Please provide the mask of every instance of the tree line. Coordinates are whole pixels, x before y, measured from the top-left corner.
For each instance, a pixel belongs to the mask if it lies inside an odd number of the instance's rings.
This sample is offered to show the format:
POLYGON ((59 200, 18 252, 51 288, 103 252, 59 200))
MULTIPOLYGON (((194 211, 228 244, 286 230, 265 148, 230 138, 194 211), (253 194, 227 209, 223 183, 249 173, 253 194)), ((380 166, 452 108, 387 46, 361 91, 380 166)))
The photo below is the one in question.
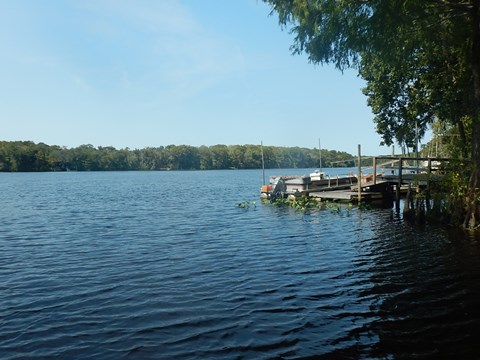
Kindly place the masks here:
MULTIPOLYGON (((186 145, 172 145, 130 150, 129 148, 119 149, 110 146, 104 147, 100 146, 86 145, 70 148, 27 141, 0 141, 0 171, 5 172, 77 171, 175 170, 247 169, 257 169, 262 167, 262 149, 263 151, 265 168, 314 168, 319 166, 319 150, 296 147, 283 147, 267 146, 253 145, 218 145, 197 147, 186 145)), ((354 160, 352 155, 345 152, 322 149, 322 167, 331 167, 354 166, 354 160)))

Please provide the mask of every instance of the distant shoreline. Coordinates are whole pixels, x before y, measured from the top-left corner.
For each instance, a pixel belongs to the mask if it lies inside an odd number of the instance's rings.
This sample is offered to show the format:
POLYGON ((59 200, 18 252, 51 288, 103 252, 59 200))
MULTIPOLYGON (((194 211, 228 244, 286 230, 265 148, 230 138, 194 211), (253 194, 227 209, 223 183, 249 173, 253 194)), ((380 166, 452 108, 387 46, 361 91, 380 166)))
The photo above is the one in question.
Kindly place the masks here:
MULTIPOLYGON (((319 168, 319 149, 312 148, 263 146, 257 145, 218 145, 197 147, 186 145, 173 145, 154 147, 148 147, 141 149, 117 149, 110 146, 106 147, 89 145, 83 145, 73 148, 69 148, 28 141, 0 141, 0 172, 43 172, 66 171, 140 171, 201 170, 262 169, 262 149, 266 169, 286 169, 319 168)), ((321 167, 354 167, 354 157, 348 153, 322 149, 322 162, 321 167)))

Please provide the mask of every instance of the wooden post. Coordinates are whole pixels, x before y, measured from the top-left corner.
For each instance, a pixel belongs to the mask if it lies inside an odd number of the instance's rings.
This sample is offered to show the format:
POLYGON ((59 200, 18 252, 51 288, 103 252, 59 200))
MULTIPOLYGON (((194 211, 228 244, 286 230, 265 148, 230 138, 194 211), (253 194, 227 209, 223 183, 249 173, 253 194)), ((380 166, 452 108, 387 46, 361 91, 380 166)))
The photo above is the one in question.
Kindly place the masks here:
POLYGON ((375 157, 373 157, 373 184, 376 185, 377 171, 377 158, 375 157))
POLYGON ((430 194, 431 176, 431 158, 428 159, 427 177, 427 181, 426 200, 426 205, 427 211, 431 210, 430 201, 430 194))
POLYGON ((361 146, 362 145, 358 144, 358 201, 359 205, 361 201, 361 146))
POLYGON ((427 172, 427 194, 430 190, 430 186, 431 174, 431 158, 428 159, 427 172))
POLYGON ((396 187, 396 205, 397 209, 399 208, 400 196, 401 195, 400 191, 402 183, 402 176, 403 168, 402 170, 403 159, 401 156, 399 159, 399 166, 398 181, 396 187))
POLYGON ((404 158, 400 157, 399 162, 399 167, 398 182, 401 187, 402 184, 402 182, 403 178, 402 180, 403 166, 403 159, 404 158))
MULTIPOLYGON (((392 147, 392 157, 395 157, 395 148, 393 144, 392 147)), ((391 170, 392 175, 394 174, 393 165, 394 164, 392 161, 392 172, 391 170)))

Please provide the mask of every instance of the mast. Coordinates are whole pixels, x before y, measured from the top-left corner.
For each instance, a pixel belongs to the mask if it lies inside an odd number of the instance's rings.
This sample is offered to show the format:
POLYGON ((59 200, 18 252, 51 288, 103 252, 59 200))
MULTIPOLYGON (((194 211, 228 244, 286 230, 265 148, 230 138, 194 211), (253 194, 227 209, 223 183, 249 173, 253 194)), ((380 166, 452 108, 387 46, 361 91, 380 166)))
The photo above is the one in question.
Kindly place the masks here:
POLYGON ((264 158, 263 145, 263 141, 261 141, 261 152, 262 168, 263 181, 262 185, 265 185, 265 169, 264 158))
POLYGON ((320 172, 322 172, 322 158, 321 149, 320 138, 318 139, 319 147, 319 162, 320 172))

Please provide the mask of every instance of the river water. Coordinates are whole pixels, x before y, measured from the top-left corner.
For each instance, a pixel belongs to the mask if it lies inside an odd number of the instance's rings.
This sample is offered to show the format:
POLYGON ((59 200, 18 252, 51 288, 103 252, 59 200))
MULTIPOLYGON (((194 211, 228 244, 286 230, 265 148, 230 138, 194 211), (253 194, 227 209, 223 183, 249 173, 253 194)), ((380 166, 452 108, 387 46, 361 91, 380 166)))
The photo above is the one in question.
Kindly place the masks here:
POLYGON ((418 227, 407 224, 391 209, 334 208, 308 212, 262 205, 258 201, 261 171, 232 171, 155 172, 37 173, 0 174, 0 359, 67 359, 84 358, 107 359, 397 359, 480 358, 480 243, 478 239, 458 232, 430 226, 418 227), (237 203, 256 200, 256 205, 240 208, 237 203))

